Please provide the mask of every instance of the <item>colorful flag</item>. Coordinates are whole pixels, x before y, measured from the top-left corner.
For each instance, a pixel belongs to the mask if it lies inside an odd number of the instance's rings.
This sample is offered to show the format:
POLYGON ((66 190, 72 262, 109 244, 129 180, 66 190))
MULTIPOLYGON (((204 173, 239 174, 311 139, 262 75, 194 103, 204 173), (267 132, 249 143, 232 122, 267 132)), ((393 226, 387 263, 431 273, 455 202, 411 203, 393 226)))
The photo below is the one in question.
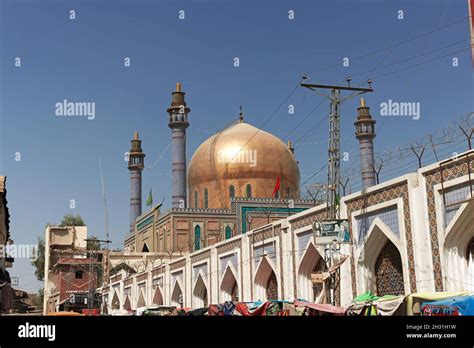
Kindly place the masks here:
POLYGON ((148 197, 146 203, 147 206, 151 206, 153 203, 152 189, 150 189, 148 197))
POLYGON ((275 185, 272 196, 275 197, 276 193, 280 190, 280 174, 277 179, 276 185, 275 185))

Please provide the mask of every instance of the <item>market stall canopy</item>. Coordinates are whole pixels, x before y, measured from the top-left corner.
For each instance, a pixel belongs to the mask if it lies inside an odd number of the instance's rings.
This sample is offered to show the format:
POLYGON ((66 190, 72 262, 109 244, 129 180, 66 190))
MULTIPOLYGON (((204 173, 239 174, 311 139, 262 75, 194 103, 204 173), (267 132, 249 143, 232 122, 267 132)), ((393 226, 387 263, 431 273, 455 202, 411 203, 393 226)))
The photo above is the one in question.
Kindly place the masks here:
POLYGON ((330 313, 338 315, 342 315, 346 312, 344 308, 334 306, 330 304, 322 304, 314 303, 303 301, 295 301, 294 304, 296 306, 304 307, 313 309, 321 312, 330 313))
POLYGON ((421 302, 431 301, 442 300, 449 298, 462 296, 466 296, 471 295, 467 292, 427 292, 423 293, 417 293, 411 294, 406 296, 406 315, 421 315, 421 302))
MULTIPOLYGON (((424 314, 427 308, 433 315, 436 311, 436 309, 449 308, 456 312, 460 315, 466 316, 467 315, 474 316, 474 295, 469 296, 461 296, 449 298, 442 300, 427 302, 422 302, 422 309, 424 314)), ((451 310, 449 313, 453 313, 451 310)))

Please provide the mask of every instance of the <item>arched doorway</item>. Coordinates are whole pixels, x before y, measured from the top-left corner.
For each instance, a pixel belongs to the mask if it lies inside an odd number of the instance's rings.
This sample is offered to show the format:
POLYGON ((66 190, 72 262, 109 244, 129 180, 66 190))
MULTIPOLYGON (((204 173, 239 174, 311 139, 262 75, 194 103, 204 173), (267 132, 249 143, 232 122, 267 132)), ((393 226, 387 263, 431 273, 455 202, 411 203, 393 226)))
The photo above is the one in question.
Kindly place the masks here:
POLYGON ((123 308, 127 311, 131 311, 132 307, 131 309, 131 304, 129 296, 127 295, 125 300, 123 308))
POLYGON ((277 300, 278 298, 278 284, 275 273, 273 272, 272 272, 267 282, 266 291, 266 298, 269 300, 277 300))
POLYGON ((114 310, 118 310, 120 307, 120 302, 117 291, 115 291, 112 299, 111 308, 114 310))
POLYGON ((376 292, 378 296, 391 295, 401 295, 405 293, 404 289, 403 272, 401 257, 399 252, 395 245, 388 239, 380 252, 376 260, 375 265, 376 292))
POLYGON ((313 283, 311 279, 311 273, 320 273, 327 270, 323 259, 312 243, 310 243, 300 263, 298 274, 298 297, 310 301, 320 303, 325 303, 325 292, 324 283, 313 283))
POLYGON ((255 300, 261 300, 278 299, 278 283, 277 278, 275 272, 266 257, 263 257, 261 261, 255 276, 255 292, 254 294, 255 300))
POLYGON ((172 305, 180 308, 183 304, 183 300, 184 301, 181 288, 178 282, 176 280, 174 288, 172 293, 171 302, 172 305))
POLYGON ((155 291, 155 293, 153 299, 153 304, 156 305, 163 305, 163 297, 160 289, 157 287, 155 291))
POLYGON ((194 287, 193 296, 193 308, 199 308, 208 307, 208 295, 207 288, 201 275, 200 273, 194 287))
POLYGON ((239 301, 238 284, 235 276, 233 272, 229 266, 227 268, 222 279, 221 285, 220 290, 221 288, 221 294, 220 299, 223 301, 227 301, 231 300, 236 302, 239 301))
POLYGON ((137 302, 137 308, 144 307, 146 305, 145 300, 144 293, 142 289, 139 290, 140 294, 137 302))

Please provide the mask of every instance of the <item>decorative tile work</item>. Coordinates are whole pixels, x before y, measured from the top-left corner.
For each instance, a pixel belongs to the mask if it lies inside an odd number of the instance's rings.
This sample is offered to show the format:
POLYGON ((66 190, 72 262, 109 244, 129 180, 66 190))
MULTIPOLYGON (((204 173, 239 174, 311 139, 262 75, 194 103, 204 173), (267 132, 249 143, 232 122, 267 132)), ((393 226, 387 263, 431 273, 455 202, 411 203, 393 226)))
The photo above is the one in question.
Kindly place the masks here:
MULTIPOLYGON (((413 293, 417 291, 416 279, 413 248, 413 239, 411 227, 410 209, 410 205, 408 193, 408 184, 406 180, 405 181, 397 183, 392 186, 388 187, 366 194, 361 195, 345 202, 347 207, 347 212, 349 219, 349 227, 351 235, 351 240, 354 241, 352 221, 351 217, 354 211, 362 210, 374 205, 398 198, 402 198, 403 202, 403 212, 405 229, 406 249, 408 257, 408 262, 410 287, 410 291, 413 293)), ((356 281, 356 276, 354 254, 351 257, 351 272, 353 296, 357 296, 356 281)))
POLYGON ((274 229, 273 230, 272 226, 266 226, 268 227, 263 227, 262 229, 255 232, 253 232, 252 239, 253 243, 259 242, 264 240, 278 236, 279 236, 280 230, 274 229))
POLYGON ((146 273, 143 273, 137 276, 137 282, 141 282, 146 280, 148 276, 148 272, 144 272, 146 273))
POLYGON ((211 252, 211 250, 207 250, 207 251, 199 253, 199 254, 191 256, 191 263, 193 263, 193 264, 202 260, 204 260, 210 258, 211 252))
POLYGON ((176 262, 170 263, 170 269, 171 271, 176 269, 184 267, 186 263, 186 260, 184 259, 182 259, 176 262))
POLYGON ((110 278, 111 282, 116 282, 122 280, 122 274, 118 274, 110 278))
POLYGON ((218 255, 219 254, 224 253, 235 249, 240 247, 241 245, 241 239, 239 239, 232 241, 218 246, 216 247, 218 255))
POLYGON ((358 216, 356 218, 358 234, 358 245, 361 245, 364 241, 368 231, 373 221, 378 218, 384 222, 399 239, 400 237, 399 225, 398 216, 398 209, 396 205, 388 207, 358 216))
POLYGON ((159 275, 163 273, 165 273, 165 269, 164 265, 153 269, 152 272, 152 276, 153 278, 158 276, 159 275))
POLYGON ((322 210, 318 211, 308 215, 305 215, 297 219, 291 221, 291 225, 292 229, 293 230, 309 225, 310 225, 317 220, 320 220, 327 219, 327 215, 326 208, 322 210))
MULTIPOLYGON (((426 189, 428 200, 428 211, 430 235, 432 254, 433 269, 435 282, 435 291, 443 291, 442 269, 441 264, 439 248, 438 229, 435 201, 434 186, 441 183, 441 172, 439 168, 437 168, 422 174, 425 176, 426 184, 426 189)), ((456 161, 450 162, 443 166, 443 181, 445 182, 468 174, 468 170, 467 161, 470 160, 470 169, 472 173, 474 170, 474 159, 472 157, 461 158, 456 161)))

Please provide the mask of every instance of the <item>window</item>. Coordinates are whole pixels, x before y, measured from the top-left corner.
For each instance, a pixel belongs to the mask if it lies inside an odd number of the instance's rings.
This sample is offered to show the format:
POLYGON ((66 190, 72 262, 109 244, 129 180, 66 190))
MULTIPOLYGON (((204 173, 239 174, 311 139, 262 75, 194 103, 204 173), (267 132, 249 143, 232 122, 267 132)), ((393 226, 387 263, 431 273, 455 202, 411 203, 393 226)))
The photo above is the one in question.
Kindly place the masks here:
POLYGON ((401 258, 397 248, 392 242, 388 240, 382 249, 375 263, 375 277, 377 293, 378 296, 391 295, 399 295, 404 294, 404 288, 402 264, 401 258))
POLYGON ((198 208, 198 196, 197 191, 194 191, 194 208, 198 208))
POLYGON ((201 241, 201 227, 198 225, 195 226, 194 236, 195 240, 194 244, 195 246, 195 250, 199 250, 200 249, 201 241))
POLYGON ((75 279, 83 279, 83 272, 81 269, 80 271, 76 271, 75 274, 75 279))
POLYGON ((207 209, 208 207, 208 190, 206 187, 204 190, 204 208, 207 209))
POLYGON ((235 197, 235 189, 233 185, 230 185, 229 188, 229 197, 231 198, 235 197))
POLYGON ((232 237, 232 228, 231 230, 230 226, 226 226, 225 231, 225 239, 228 239, 232 237))
POLYGON ((247 184, 246 187, 246 196, 247 198, 251 198, 252 196, 252 189, 250 184, 247 184))

